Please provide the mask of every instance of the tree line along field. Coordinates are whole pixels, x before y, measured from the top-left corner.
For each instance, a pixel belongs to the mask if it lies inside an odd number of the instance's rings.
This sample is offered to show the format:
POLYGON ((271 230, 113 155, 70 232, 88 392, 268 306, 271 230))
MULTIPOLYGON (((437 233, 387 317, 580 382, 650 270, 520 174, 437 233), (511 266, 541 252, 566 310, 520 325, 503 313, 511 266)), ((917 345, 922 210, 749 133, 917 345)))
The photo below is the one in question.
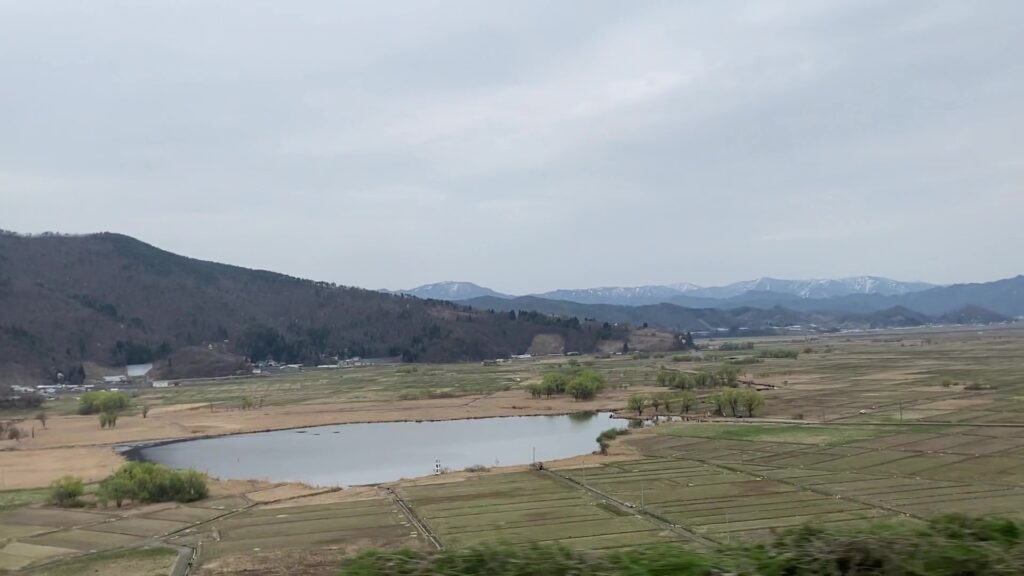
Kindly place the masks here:
MULTIPOLYGON (((752 350, 705 350, 697 352, 633 353, 602 358, 539 357, 486 366, 476 363, 446 364, 384 364, 347 369, 308 369, 279 375, 187 381, 174 388, 136 390, 135 406, 207 405, 213 409, 237 409, 246 397, 263 407, 326 403, 393 402, 400 408, 402 401, 509 393, 513 396, 548 372, 576 361, 602 374, 614 388, 654 387, 659 370, 713 371, 728 363, 740 370, 742 379, 778 387, 770 392, 764 416, 788 419, 891 423, 905 421, 1018 423, 1022 421, 1024 388, 1020 375, 1024 369, 1024 329, 1011 326, 984 329, 892 331, 853 335, 746 339, 755 346, 752 350), (773 350, 787 350, 799 354, 796 359, 758 357, 773 350)), ((75 398, 62 397, 49 408, 56 414, 74 414, 75 398)), ((700 341, 712 348, 731 341, 700 341)))

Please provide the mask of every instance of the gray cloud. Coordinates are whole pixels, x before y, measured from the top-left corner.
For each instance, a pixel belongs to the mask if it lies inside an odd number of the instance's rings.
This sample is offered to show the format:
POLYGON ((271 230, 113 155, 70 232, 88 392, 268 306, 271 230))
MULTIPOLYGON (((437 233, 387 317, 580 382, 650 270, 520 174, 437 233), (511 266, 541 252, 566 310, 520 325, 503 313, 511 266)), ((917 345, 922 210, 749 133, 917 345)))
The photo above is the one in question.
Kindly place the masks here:
POLYGON ((1024 245, 1024 169, 1020 139, 1024 123, 1024 7, 1013 1, 850 1, 489 3, 448 1, 401 3, 214 1, 87 2, 0 2, 0 227, 24 231, 120 231, 183 254, 367 287, 404 287, 442 279, 470 279, 505 291, 526 292, 559 287, 687 281, 717 283, 761 275, 819 277, 869 273, 942 282, 991 279, 1024 272, 1012 247, 1024 245))

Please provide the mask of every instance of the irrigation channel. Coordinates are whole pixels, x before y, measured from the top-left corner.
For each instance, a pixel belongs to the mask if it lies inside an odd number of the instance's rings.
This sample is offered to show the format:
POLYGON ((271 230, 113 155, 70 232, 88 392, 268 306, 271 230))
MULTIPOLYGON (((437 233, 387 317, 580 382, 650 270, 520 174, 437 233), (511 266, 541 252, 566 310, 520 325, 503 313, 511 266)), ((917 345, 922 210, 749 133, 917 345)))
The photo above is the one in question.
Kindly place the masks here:
POLYGON ((177 468, 193 468, 223 479, 256 479, 274 481, 294 481, 319 486, 346 486, 382 483, 429 475, 437 468, 454 471, 477 465, 490 466, 518 465, 588 454, 597 448, 595 438, 601 431, 611 428, 627 428, 628 420, 613 417, 611 413, 581 413, 568 415, 505 417, 440 421, 345 424, 177 441, 130 448, 124 453, 131 459, 154 462, 177 468))

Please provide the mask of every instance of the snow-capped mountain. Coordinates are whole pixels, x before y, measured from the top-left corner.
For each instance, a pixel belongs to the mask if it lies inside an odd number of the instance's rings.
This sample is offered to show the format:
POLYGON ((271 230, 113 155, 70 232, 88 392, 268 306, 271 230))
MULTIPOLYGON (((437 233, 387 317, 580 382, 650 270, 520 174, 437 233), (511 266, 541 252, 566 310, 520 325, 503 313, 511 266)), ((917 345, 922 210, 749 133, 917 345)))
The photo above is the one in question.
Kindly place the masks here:
POLYGON ((644 305, 665 302, 683 292, 673 287, 656 285, 633 287, 603 287, 584 289, 561 289, 532 295, 537 297, 556 300, 562 300, 587 304, 644 305))
POLYGON ((667 285, 667 287, 677 291, 681 293, 686 293, 701 290, 705 288, 696 284, 685 282, 681 282, 667 285))
POLYGON ((934 287, 933 285, 921 282, 904 282, 876 276, 860 276, 837 279, 820 279, 798 280, 764 277, 753 280, 737 282, 724 286, 691 290, 688 295, 721 299, 739 296, 749 292, 769 292, 815 299, 860 294, 901 295, 934 287))
POLYGON ((483 287, 471 282, 451 281, 445 281, 421 286, 406 290, 398 290, 394 292, 415 296, 424 299, 433 299, 455 301, 487 296, 503 298, 511 298, 511 296, 483 287))
MULTIPOLYGON (((568 301, 584 304, 604 304, 636 306, 670 302, 691 307, 718 307, 725 300, 756 296, 760 302, 775 295, 791 299, 821 299, 859 294, 875 294, 883 296, 897 296, 925 290, 934 286, 923 282, 903 282, 877 276, 860 276, 851 278, 798 280, 765 277, 716 287, 703 287, 690 283, 620 287, 613 286, 578 289, 562 289, 531 295, 539 298, 568 301)), ((470 282, 445 281, 396 292, 424 298, 458 301, 487 296, 509 299, 513 297, 470 282)))

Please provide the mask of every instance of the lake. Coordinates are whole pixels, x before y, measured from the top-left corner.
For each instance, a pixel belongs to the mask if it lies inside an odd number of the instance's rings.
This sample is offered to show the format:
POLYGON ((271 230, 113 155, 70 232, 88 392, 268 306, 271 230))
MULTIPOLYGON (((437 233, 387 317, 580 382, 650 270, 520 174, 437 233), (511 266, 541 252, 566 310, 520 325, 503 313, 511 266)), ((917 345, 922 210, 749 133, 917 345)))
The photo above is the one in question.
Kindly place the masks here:
POLYGON ((458 471, 472 465, 497 466, 528 464, 534 460, 545 461, 592 453, 597 448, 596 435, 609 428, 627 428, 628 420, 615 418, 609 413, 587 413, 570 415, 506 417, 426 422, 400 422, 333 425, 190 440, 134 448, 125 453, 129 458, 154 462, 177 468, 194 468, 221 479, 255 479, 275 481, 297 481, 319 486, 347 486, 387 482, 433 474, 436 459, 443 468, 458 471))

